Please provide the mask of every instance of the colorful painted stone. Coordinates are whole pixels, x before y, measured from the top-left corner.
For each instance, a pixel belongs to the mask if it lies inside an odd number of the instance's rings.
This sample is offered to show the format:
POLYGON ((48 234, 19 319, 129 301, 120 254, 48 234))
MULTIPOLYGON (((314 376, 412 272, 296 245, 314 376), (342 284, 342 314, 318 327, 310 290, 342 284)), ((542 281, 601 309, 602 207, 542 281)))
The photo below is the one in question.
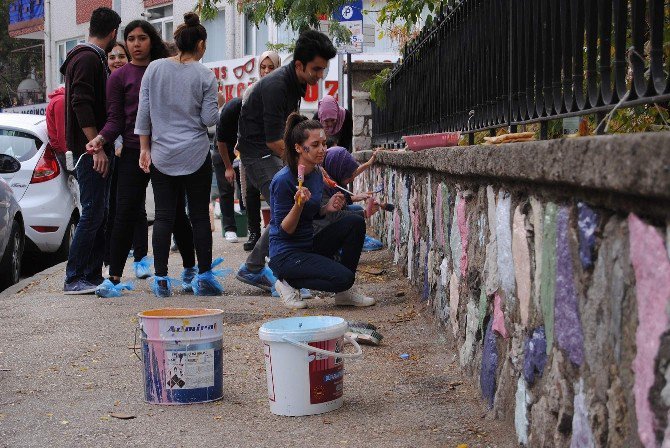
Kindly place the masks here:
POLYGON ((519 206, 517 206, 514 213, 513 222, 512 249, 517 289, 517 295, 519 299, 521 322, 524 327, 528 326, 531 289, 530 278, 530 255, 527 240, 527 235, 525 225, 525 216, 521 211, 519 206))
POLYGON ((534 281, 534 293, 533 295, 535 307, 540 310, 540 292, 542 273, 542 262, 543 242, 543 208, 539 200, 531 196, 530 200, 532 212, 532 216, 534 239, 534 258, 535 262, 534 281))
POLYGON ((445 241, 444 249, 445 253, 450 255, 451 250, 449 238, 450 234, 450 193, 446 185, 442 184, 442 213, 443 233, 445 241))
POLYGON ((426 197, 426 207, 427 211, 426 216, 426 225, 428 228, 428 234, 429 236, 428 243, 432 246, 434 234, 433 233, 433 195, 431 177, 430 172, 428 175, 426 197))
POLYGON ((511 217, 510 215, 511 201, 511 197, 509 193, 500 189, 496 211, 497 258, 498 268, 498 272, 500 277, 501 287, 505 295, 506 303, 510 305, 509 309, 512 309, 515 289, 514 266, 512 252, 511 217))
POLYGON ((461 272, 461 252, 462 250, 460 233, 458 225, 458 215, 457 211, 461 200, 461 195, 457 193, 455 200, 455 210, 454 210, 450 236, 450 241, 452 260, 454 266, 454 270, 460 278, 461 272))
POLYGON ((499 333, 503 338, 508 339, 509 335, 505 326, 504 314, 502 310, 502 300, 499 294, 496 292, 494 296, 494 305, 493 326, 493 330, 499 333))
POLYGON ((654 362, 660 346, 660 335, 668 329, 669 321, 666 308, 670 300, 670 264, 662 238, 656 228, 643 222, 635 214, 630 214, 628 218, 630 246, 630 257, 635 273, 638 316, 638 324, 636 332, 636 355, 632 365, 635 373, 634 395, 640 441, 646 447, 655 447, 654 418, 648 399, 650 389, 654 382, 654 362))
POLYGON ((528 406, 532 402, 527 390, 526 384, 523 377, 519 377, 517 384, 517 390, 515 396, 515 428, 519 444, 526 446, 528 443, 528 428, 529 424, 528 417, 528 406))
POLYGON ((546 335, 547 347, 547 355, 551 352, 553 346, 554 330, 554 307, 556 284, 556 222, 557 206, 553 203, 548 203, 545 209, 545 213, 543 223, 543 243, 541 257, 542 268, 540 290, 540 299, 546 335))
POLYGON ((450 298, 450 318, 454 335, 457 335, 459 327, 458 318, 459 296, 459 279, 455 270, 451 276, 449 284, 450 298))
POLYGON ((474 355, 475 338, 479 320, 477 306, 472 300, 468 302, 466 309, 466 323, 465 340, 460 349, 460 365, 465 366, 471 363, 474 355))
POLYGON ((460 235, 461 243, 460 273, 462 278, 466 278, 467 274, 468 260, 467 249, 468 251, 469 228, 466 213, 466 200, 461 194, 461 199, 458 203, 457 212, 458 227, 460 235))
POLYGON ((577 293, 574 282, 573 265, 570 249, 569 238, 569 219, 570 211, 569 207, 560 207, 557 218, 557 245, 555 303, 554 325, 556 339, 560 348, 566 351, 571 362, 579 366, 583 363, 584 355, 584 340, 578 305, 577 293))
POLYGON ((578 210, 579 247, 579 251, 580 259, 583 269, 589 269, 593 264, 593 251, 595 244, 595 233, 598 223, 598 216, 587 204, 580 202, 577 204, 578 210))
POLYGON ((594 448, 595 444, 593 434, 590 425, 588 415, 588 410, 585 402, 584 385, 584 381, 580 378, 579 382, 574 385, 575 390, 574 403, 574 410, 572 426, 572 437, 570 445, 570 448, 594 448))
MULTIPOLYGON (((430 287, 428 271, 429 261, 430 246, 430 242, 425 243, 425 249, 423 273, 423 281, 422 300, 428 300, 430 293, 430 287)), ((422 247, 424 246, 424 242, 422 240, 422 247)))
POLYGON ((498 362, 498 355, 497 351, 496 338, 492 328, 493 323, 490 319, 485 333, 480 376, 480 385, 484 399, 485 399, 490 410, 493 406, 496 388, 496 374, 498 362))
POLYGON ((523 376, 527 384, 531 386, 535 383, 536 376, 541 377, 544 371, 547 360, 547 353, 544 327, 538 327, 533 331, 532 336, 527 339, 524 348, 523 376))
POLYGON ((478 325, 479 331, 483 332, 483 325, 487 311, 488 307, 488 298, 485 290, 482 288, 480 293, 479 306, 479 323, 478 325))
POLYGON ((444 248, 445 243, 443 223, 442 206, 443 208, 442 194, 443 196, 442 184, 438 184, 437 188, 435 208, 435 231, 437 235, 437 240, 440 246, 440 247, 444 248))

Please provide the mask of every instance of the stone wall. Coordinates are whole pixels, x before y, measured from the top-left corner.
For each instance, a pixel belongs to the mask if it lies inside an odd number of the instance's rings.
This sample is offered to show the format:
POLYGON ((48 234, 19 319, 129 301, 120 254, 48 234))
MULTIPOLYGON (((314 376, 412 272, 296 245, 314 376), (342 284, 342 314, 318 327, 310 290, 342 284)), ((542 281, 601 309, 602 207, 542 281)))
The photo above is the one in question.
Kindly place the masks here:
POLYGON ((376 234, 393 254, 395 260, 432 310, 448 338, 457 349, 463 369, 476 378, 493 417, 514 421, 519 443, 529 447, 558 446, 647 447, 670 446, 670 322, 668 315, 670 300, 670 226, 670 133, 511 144, 498 147, 441 148, 417 153, 380 151, 377 165, 356 180, 355 189, 362 192, 384 184, 384 200, 394 204, 395 211, 374 215, 369 233, 376 234))

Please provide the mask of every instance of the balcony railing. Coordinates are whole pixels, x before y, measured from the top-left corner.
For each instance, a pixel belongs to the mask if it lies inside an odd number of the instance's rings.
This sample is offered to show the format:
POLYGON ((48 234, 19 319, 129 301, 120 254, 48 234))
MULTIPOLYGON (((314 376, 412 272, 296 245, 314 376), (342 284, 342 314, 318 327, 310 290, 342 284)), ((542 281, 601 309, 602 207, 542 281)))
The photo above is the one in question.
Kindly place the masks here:
POLYGON ((441 14, 431 26, 426 27, 405 52, 402 64, 395 67, 385 85, 386 107, 373 106, 373 138, 376 144, 395 144, 405 135, 452 131, 468 133, 473 142, 474 132, 506 127, 513 131, 521 124, 540 123, 544 138, 549 120, 595 113, 601 123, 597 131, 604 129, 603 117, 613 109, 653 103, 662 104, 670 100, 670 0, 463 0, 443 6, 441 14))

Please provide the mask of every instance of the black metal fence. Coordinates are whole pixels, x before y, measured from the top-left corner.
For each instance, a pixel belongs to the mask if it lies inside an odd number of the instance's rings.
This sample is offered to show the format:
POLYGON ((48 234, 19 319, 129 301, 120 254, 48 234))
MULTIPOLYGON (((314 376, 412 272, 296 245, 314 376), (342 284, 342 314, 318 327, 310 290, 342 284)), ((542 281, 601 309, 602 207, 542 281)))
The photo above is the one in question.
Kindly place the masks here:
POLYGON ((453 131, 469 132, 472 140, 475 132, 505 127, 515 130, 517 125, 540 122, 545 135, 547 120, 594 113, 601 117, 614 108, 666 102, 670 99, 670 0, 463 0, 443 5, 441 14, 433 24, 424 28, 418 37, 405 51, 402 64, 395 67, 385 85, 386 107, 373 106, 373 138, 376 144, 399 142, 403 135, 453 131))

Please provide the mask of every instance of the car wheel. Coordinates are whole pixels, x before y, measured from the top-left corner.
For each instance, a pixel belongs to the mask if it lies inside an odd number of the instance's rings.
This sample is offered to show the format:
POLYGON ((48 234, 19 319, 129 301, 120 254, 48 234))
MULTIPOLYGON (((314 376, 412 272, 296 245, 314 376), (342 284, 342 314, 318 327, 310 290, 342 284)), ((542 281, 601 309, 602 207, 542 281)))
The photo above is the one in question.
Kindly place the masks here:
POLYGON ((20 224, 15 220, 12 225, 11 235, 0 263, 0 287, 3 289, 17 283, 20 280, 21 266, 24 244, 24 236, 20 224))
POLYGON ((58 250, 53 254, 54 260, 56 263, 68 260, 70 246, 71 246, 77 224, 78 220, 74 214, 69 222, 65 232, 63 238, 62 242, 58 250))

